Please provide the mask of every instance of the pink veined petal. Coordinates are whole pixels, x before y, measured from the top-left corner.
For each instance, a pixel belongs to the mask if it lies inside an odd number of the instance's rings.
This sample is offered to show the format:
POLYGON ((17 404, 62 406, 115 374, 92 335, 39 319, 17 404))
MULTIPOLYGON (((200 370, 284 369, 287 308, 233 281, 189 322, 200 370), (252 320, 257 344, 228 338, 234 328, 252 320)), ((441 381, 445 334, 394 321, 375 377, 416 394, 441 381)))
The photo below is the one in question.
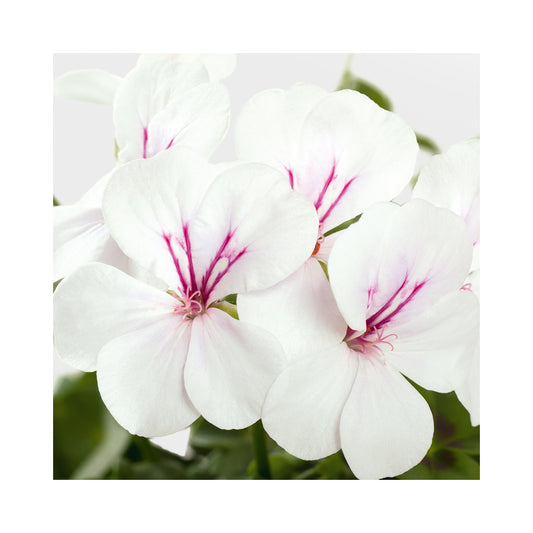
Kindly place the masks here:
POLYGON ((122 80, 122 78, 102 70, 96 69, 70 71, 60 76, 54 80, 54 96, 62 98, 85 101, 93 103, 111 105, 113 102, 114 96, 122 80))
POLYGON ((122 270, 127 269, 128 259, 111 237, 108 229, 104 222, 103 214, 100 208, 90 208, 74 205, 70 206, 54 206, 54 281, 64 278, 80 266, 92 261, 96 261, 112 265, 122 270))
POLYGON ((189 225, 205 193, 217 175, 219 167, 210 165, 202 158, 190 150, 180 147, 146 160, 133 161, 116 169, 104 195, 103 208, 105 219, 112 235, 127 256, 173 288, 179 287, 183 289, 193 286, 191 264, 192 256, 189 225))
POLYGON ((242 293, 270 287, 287 277, 299 268, 311 254, 315 244, 318 224, 313 206, 301 195, 291 190, 282 175, 271 167, 257 163, 244 163, 226 170, 218 177, 207 192, 190 227, 192 253, 199 289, 204 297, 204 301, 212 301, 232 293, 242 293))
POLYGON ((169 295, 134 279, 113 267, 98 263, 89 263, 79 268, 63 280, 54 293, 54 342, 58 355, 66 362, 79 370, 88 371, 96 370, 98 354, 105 344, 119 336, 146 326, 167 316, 173 316, 176 300, 169 295))
POLYGON ((459 290, 449 294, 408 322, 391 330, 395 338, 391 341, 394 348, 388 355, 387 359, 391 366, 426 389, 444 393, 452 391, 458 381, 463 382, 465 372, 460 363, 466 348, 470 348, 479 341, 479 303, 477 297, 469 291, 459 290))
POLYGON ((340 235, 331 253, 328 268, 333 291, 340 310, 350 327, 355 330, 364 332, 367 328, 379 330, 386 326, 392 328, 408 322, 447 294, 460 288, 463 284, 471 262, 472 248, 466 225, 458 216, 446 209, 437 208, 422 200, 410 200, 402 207, 391 204, 377 204, 365 211, 360 221, 351 226, 340 235))
POLYGON ((276 336, 281 343, 289 359, 306 356, 340 343, 346 332, 346 323, 339 312, 326 276, 317 260, 310 258, 295 273, 269 289, 238 295, 237 306, 240 320, 251 323, 264 328, 276 336))
POLYGON ((428 405, 421 395, 413 388, 401 374, 389 366, 374 359, 359 357, 358 372, 351 392, 344 406, 340 423, 340 439, 344 455, 353 473, 360 479, 377 479, 399 475, 413 467, 423 459, 431 444, 434 429, 432 415, 428 405))
POLYGON ((145 161, 136 161, 117 169, 106 190, 104 201, 104 213, 112 235, 126 254, 143 267, 168 283, 170 287, 198 295, 205 305, 228 294, 261 289, 275 284, 295 271, 311 254, 317 234, 316 212, 305 198, 291 190, 280 173, 268 166, 259 164, 244 164, 228 167, 215 179, 219 167, 209 165, 187 149, 177 148, 145 161))
POLYGON ((291 362, 276 380, 269 391, 263 409, 262 420, 267 433, 282 447, 293 455, 302 459, 309 460, 322 458, 338 451, 341 446, 339 431, 341 414, 353 384, 357 369, 357 359, 345 343, 337 343, 306 358, 291 362))
POLYGON ((319 101, 327 95, 327 91, 317 86, 306 84, 296 84, 286 91, 279 89, 271 89, 260 92, 252 97, 244 106, 236 122, 235 131, 236 152, 240 160, 258 161, 273 165, 284 173, 290 184, 294 188, 292 170, 296 160, 302 125, 307 115, 319 101))
POLYGON ((225 87, 218 83, 204 83, 190 89, 181 96, 168 103, 166 107, 152 117, 146 129, 143 144, 143 158, 149 158, 160 152, 176 146, 186 146, 209 157, 225 136, 229 123, 229 96, 225 87))
POLYGON ((188 351, 192 325, 191 321, 184 321, 178 316, 170 314, 155 321, 147 320, 146 325, 117 337, 105 344, 98 355, 97 362, 98 387, 103 400, 109 410, 119 423, 131 433, 147 437, 162 436, 172 434, 189 426, 200 415, 193 406, 185 390, 183 374, 188 351))
POLYGON ((381 108, 367 97, 355 91, 347 90, 332 93, 320 100, 307 116, 302 128, 298 157, 292 168, 296 188, 313 202, 317 210, 324 232, 354 217, 375 202, 390 200, 399 194, 411 178, 418 150, 415 134, 400 117, 381 108))
POLYGON ((157 60, 139 64, 127 74, 116 93, 114 103, 114 118, 116 142, 120 149, 118 157, 120 161, 129 161, 135 159, 147 157, 148 131, 150 127, 150 123, 158 113, 162 112, 175 101, 182 99, 186 92, 199 85, 209 81, 207 70, 199 63, 186 63, 176 62, 163 57, 157 60))
POLYGON ((227 314, 215 308, 209 308, 205 314, 197 316, 193 321, 191 337, 185 369, 185 384, 187 392, 197 410, 211 423, 222 429, 240 429, 248 426, 259 419, 266 394, 272 383, 285 365, 285 357, 279 343, 271 334, 260 328, 234 319, 227 314))

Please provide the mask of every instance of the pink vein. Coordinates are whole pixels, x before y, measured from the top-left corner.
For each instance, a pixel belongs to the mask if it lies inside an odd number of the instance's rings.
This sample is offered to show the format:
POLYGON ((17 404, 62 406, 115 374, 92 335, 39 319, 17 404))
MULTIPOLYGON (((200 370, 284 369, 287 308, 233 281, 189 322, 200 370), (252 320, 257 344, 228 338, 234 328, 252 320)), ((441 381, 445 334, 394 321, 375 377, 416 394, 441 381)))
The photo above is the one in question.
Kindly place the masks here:
POLYGON ((344 186, 340 193, 338 195, 334 202, 332 203, 328 209, 325 214, 320 217, 320 223, 323 223, 325 221, 332 211, 336 206, 344 195, 351 184, 358 177, 356 176, 355 176, 349 180, 344 186))
POLYGON ((190 241, 188 229, 188 224, 184 224, 182 227, 185 241, 187 258, 188 260, 189 274, 191 282, 191 292, 195 292, 198 290, 196 280, 193 262, 192 258, 192 254, 190 241))
POLYGON ((211 262, 206 272, 202 278, 201 285, 201 292, 205 291, 208 282, 211 275, 216 264, 221 258, 223 253, 226 248, 232 237, 234 232, 230 230, 227 234, 211 262))
POLYGON ((409 303, 420 289, 425 285, 426 281, 419 282, 421 283, 416 283, 410 295, 402 302, 397 306, 395 310, 388 315, 382 319, 374 326, 376 329, 380 329, 386 322, 388 322, 401 311, 402 308, 409 303))
POLYGON ((184 278, 177 258, 174 253, 171 243, 170 235, 163 233, 163 237, 166 243, 169 252, 172 258, 182 286, 182 289, 185 290, 187 286, 187 284, 184 278))
POLYGON ((337 177, 335 173, 335 164, 333 164, 330 174, 325 183, 314 205, 317 211, 321 205, 324 197, 329 187, 335 178, 337 177))
POLYGON ((208 301, 207 300, 214 289, 219 282, 226 274, 234 263, 243 256, 246 252, 246 247, 240 251, 234 258, 228 260, 228 263, 225 269, 218 274, 215 279, 210 288, 206 292, 205 296, 204 301, 208 301))
POLYGON ((144 159, 147 158, 146 152, 147 148, 148 135, 147 128, 143 126, 143 157, 144 159))

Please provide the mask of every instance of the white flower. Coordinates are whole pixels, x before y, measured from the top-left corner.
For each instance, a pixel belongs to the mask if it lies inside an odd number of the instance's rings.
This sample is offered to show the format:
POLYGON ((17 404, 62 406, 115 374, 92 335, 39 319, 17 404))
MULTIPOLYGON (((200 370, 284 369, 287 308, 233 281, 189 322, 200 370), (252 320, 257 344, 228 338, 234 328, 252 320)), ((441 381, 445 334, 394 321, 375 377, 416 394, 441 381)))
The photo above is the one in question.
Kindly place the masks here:
POLYGON ((447 152, 433 156, 421 170, 412 194, 412 198, 421 198, 439 207, 446 207, 463 218, 467 225, 472 239, 474 250, 471 271, 479 269, 480 215, 480 140, 475 138, 453 145, 447 152))
MULTIPOLYGON (((58 97, 95 103, 112 105, 115 94, 122 81, 122 78, 101 69, 83 69, 66 72, 54 80, 54 95, 58 97)), ((168 58, 176 62, 199 62, 203 64, 211 81, 219 81, 227 77, 233 72, 236 62, 236 54, 141 54, 138 60, 138 64, 161 58, 168 58)))
MULTIPOLYGON (((388 201, 397 195, 411 179, 418 150, 415 134, 400 117, 381 108, 367 97, 355 91, 347 90, 331 93, 313 85, 298 84, 287 91, 269 90, 257 94, 245 106, 236 124, 236 144, 238 156, 242 159, 263 161, 281 169, 292 188, 302 193, 313 203, 319 217, 320 229, 313 255, 303 269, 276 287, 240 297, 245 319, 267 327, 279 337, 283 337, 292 319, 277 321, 275 310, 285 305, 292 292, 320 290, 323 272, 314 259, 327 260, 331 249, 340 232, 324 237, 325 232, 358 215, 376 201, 388 201), (267 310, 264 317, 254 313, 247 317, 247 310, 253 307, 267 310)), ((315 322, 321 322, 326 315, 314 316, 314 307, 303 306, 298 312, 303 324, 313 332, 315 322)))
POLYGON ((415 134, 399 116, 384 110, 363 94, 350 90, 346 90, 330 93, 314 85, 298 84, 287 90, 266 90, 255 95, 244 107, 236 123, 236 147, 238 157, 243 160, 260 161, 273 165, 284 173, 292 188, 304 194, 314 205, 318 213, 321 233, 314 256, 326 258, 333 239, 323 239, 323 233, 358 215, 376 201, 389 201, 398 194, 411 179, 418 150, 415 134))
POLYGON ((98 385, 103 400, 118 422, 131 432, 149 437, 170 434, 186 427, 200 415, 223 429, 246 427, 258 419, 267 390, 284 365, 284 353, 277 340, 263 329, 236 320, 212 305, 227 294, 265 288, 278 282, 301 266, 313 248, 318 224, 313 207, 302 197, 290 189, 282 176, 273 168, 260 164, 236 165, 217 176, 217 166, 208 164, 188 149, 177 148, 145 161, 134 161, 117 168, 104 193, 103 210, 111 234, 125 254, 167 284, 168 291, 156 289, 108 265, 91 263, 81 267, 64 279, 55 292, 54 305, 55 346, 60 357, 80 370, 97 371, 98 385))
MULTIPOLYGON (((479 297, 480 215, 480 140, 475 138, 454 145, 445 153, 434 156, 422 169, 413 191, 413 198, 422 198, 440 207, 448 208, 463 218, 468 227, 473 245, 473 257, 469 275, 466 279, 464 287, 474 291, 479 297)), ((455 386, 455 391, 460 401, 470 413, 472 425, 478 425, 480 417, 480 355, 479 342, 462 361, 466 368, 466 373, 455 386)))
MULTIPOLYGON (((342 450, 354 474, 360 478, 380 478, 398 475, 416 465, 425 455, 432 441, 433 421, 429 406, 402 374, 428 389, 444 393, 452 390, 465 348, 475 342, 479 311, 477 298, 472 292, 461 290, 472 256, 471 242, 464 222, 449 210, 436 208, 421 200, 412 200, 402 207, 389 203, 379 203, 365 211, 360 221, 341 233, 332 251, 329 263, 330 288, 325 275, 313 277, 312 286, 294 284, 285 301, 278 308, 249 306, 246 298, 237 300, 240 317, 268 325, 277 322, 287 325, 280 339, 291 360, 269 390, 262 414, 265 430, 288 452, 303 459, 318 459, 342 450)), ((318 264, 312 262, 306 268, 319 269, 318 264)))
MULTIPOLYGON (((226 89, 221 84, 210 82, 208 73, 200 62, 178 61, 169 56, 141 57, 136 67, 119 83, 114 91, 113 111, 119 163, 152 157, 158 153, 176 146, 188 146, 208 158, 224 137, 229 123, 229 97, 226 89)), ((125 268, 126 260, 111 239, 101 211, 101 197, 109 176, 107 175, 98 182, 88 194, 73 206, 59 206, 54 209, 54 280, 60 279, 77 267, 91 260, 104 262, 121 268, 125 268)), ((64 83, 58 83, 64 90, 64 83)))

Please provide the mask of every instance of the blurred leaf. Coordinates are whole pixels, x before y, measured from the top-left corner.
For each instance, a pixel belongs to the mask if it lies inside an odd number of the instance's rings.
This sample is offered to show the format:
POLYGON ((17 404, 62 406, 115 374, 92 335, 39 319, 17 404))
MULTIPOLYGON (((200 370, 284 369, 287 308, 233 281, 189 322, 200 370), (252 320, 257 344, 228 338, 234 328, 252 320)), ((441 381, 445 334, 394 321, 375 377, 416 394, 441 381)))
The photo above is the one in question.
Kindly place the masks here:
MULTIPOLYGON (((287 453, 284 453, 279 455, 270 455, 269 458, 270 470, 272 479, 295 479, 302 472, 309 468, 309 462, 297 458, 287 453)), ((256 461, 254 459, 249 465, 247 471, 248 477, 252 479, 264 479, 258 473, 256 461)))
POLYGON ((61 205, 54 195, 53 198, 53 206, 57 206, 61 205))
POLYGON ((53 291, 54 293, 56 289, 59 284, 62 280, 63 278, 54 282, 53 283, 53 291))
POLYGON ((440 153, 440 150, 437 144, 433 140, 426 136, 415 132, 417 141, 420 149, 424 150, 434 155, 440 153))
POLYGON ((391 100, 376 86, 367 81, 357 77, 349 70, 345 70, 336 91, 348 89, 354 90, 366 95, 378 105, 388 111, 392 111, 393 108, 391 100))
POLYGON ((341 451, 338 452, 319 461, 311 468, 299 475, 297 479, 356 479, 354 475, 351 471, 341 451))
POLYGON ((245 479, 248 466, 253 458, 253 452, 251 434, 248 428, 241 430, 220 430, 201 417, 192 424, 189 439, 189 446, 196 459, 193 472, 212 479, 245 479))
POLYGON ((479 463, 465 453, 458 450, 441 449, 430 456, 428 456, 419 464, 407 472, 397 477, 398 479, 480 479, 480 470, 479 463))
POLYGON ((79 476, 85 473, 91 477, 99 477, 104 475, 106 470, 117 460, 130 434, 118 425, 107 411, 101 400, 97 387, 95 372, 64 377, 58 385, 54 398, 54 425, 53 429, 54 479, 69 479, 75 474, 79 476))

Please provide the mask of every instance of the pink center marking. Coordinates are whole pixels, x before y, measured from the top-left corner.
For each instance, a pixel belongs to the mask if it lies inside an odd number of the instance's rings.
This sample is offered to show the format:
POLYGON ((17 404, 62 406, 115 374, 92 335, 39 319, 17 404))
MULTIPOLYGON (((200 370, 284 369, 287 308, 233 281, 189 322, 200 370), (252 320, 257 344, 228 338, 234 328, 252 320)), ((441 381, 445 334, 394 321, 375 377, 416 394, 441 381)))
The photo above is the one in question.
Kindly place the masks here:
POLYGON ((385 357, 384 346, 388 346, 389 351, 394 351, 393 343, 386 339, 396 340, 398 336, 392 333, 384 336, 386 325, 380 329, 374 328, 369 328, 361 335, 355 332, 348 327, 345 339, 344 340, 352 350, 360 353, 369 359, 376 358, 382 362, 384 362, 385 357))

